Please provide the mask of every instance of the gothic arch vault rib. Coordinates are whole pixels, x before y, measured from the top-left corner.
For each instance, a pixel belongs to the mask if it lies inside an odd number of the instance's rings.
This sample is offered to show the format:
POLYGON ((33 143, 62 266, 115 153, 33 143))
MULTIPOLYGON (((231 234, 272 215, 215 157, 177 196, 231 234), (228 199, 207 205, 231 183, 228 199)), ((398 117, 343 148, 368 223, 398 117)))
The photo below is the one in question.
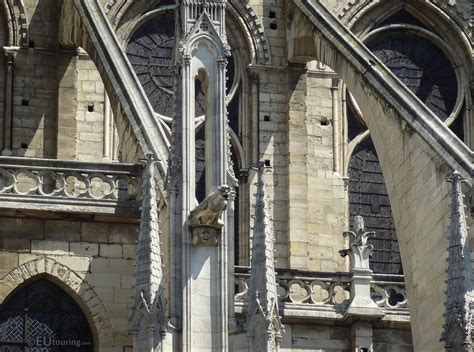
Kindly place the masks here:
POLYGON ((415 350, 442 350, 438 340, 442 333, 444 302, 443 289, 445 285, 447 244, 444 236, 448 223, 449 188, 444 180, 454 169, 462 173, 472 188, 474 153, 465 145, 425 106, 345 27, 319 2, 295 0, 288 8, 290 23, 287 36, 289 44, 289 57, 291 61, 304 62, 315 59, 325 63, 340 75, 358 102, 365 117, 379 157, 386 182, 398 236, 410 303, 415 350))
POLYGON ((102 302, 91 286, 80 276, 72 270, 56 261, 46 256, 35 260, 27 262, 14 269, 0 279, 0 303, 4 301, 15 289, 27 281, 41 275, 49 277, 58 282, 69 291, 76 295, 80 300, 79 305, 86 308, 86 315, 90 322, 97 339, 96 347, 106 346, 112 342, 112 335, 111 337, 112 326, 105 308, 102 302))

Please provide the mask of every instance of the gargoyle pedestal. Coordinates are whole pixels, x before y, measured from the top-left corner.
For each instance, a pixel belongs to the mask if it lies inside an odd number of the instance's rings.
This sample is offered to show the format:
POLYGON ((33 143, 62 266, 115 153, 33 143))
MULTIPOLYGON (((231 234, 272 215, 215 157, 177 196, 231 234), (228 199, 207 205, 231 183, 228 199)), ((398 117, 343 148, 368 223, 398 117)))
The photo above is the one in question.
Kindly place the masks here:
POLYGON ((351 301, 345 315, 347 317, 356 316, 360 317, 362 316, 367 317, 368 320, 373 319, 377 320, 384 315, 371 298, 370 291, 370 283, 372 279, 372 271, 369 266, 369 260, 373 246, 367 242, 369 238, 373 237, 375 233, 366 231, 363 218, 360 216, 356 216, 353 222, 353 227, 354 231, 347 231, 343 233, 344 237, 349 237, 349 249, 344 249, 340 251, 342 257, 349 256, 350 260, 350 270, 352 274, 351 287, 351 301))
POLYGON ((223 224, 222 220, 220 219, 227 206, 227 202, 231 194, 231 188, 226 185, 221 185, 216 191, 209 194, 196 208, 191 211, 188 221, 192 236, 192 245, 216 246, 219 242, 219 237, 223 224))

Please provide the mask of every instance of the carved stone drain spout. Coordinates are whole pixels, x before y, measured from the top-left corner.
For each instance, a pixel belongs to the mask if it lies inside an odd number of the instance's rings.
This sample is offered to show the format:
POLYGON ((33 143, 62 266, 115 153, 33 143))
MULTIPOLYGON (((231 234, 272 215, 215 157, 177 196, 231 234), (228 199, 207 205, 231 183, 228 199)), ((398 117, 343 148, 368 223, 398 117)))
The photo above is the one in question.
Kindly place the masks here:
POLYGON ((220 217, 227 207, 227 203, 232 193, 232 188, 226 185, 222 185, 215 191, 211 193, 194 209, 190 213, 188 220, 188 224, 191 230, 194 245, 210 245, 214 246, 218 244, 219 235, 223 226, 223 222, 220 217))

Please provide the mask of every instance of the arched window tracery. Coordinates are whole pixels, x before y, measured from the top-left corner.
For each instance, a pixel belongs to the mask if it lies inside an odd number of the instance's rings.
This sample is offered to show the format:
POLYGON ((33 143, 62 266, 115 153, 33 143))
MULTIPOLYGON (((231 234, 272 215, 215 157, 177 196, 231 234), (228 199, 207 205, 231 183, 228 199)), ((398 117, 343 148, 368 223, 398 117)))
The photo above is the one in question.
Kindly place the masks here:
MULTIPOLYGON (((367 47, 439 118, 445 122, 459 137, 463 139, 464 94, 458 70, 447 53, 441 39, 427 29, 423 22, 402 9, 379 22, 363 39, 367 47)), ((374 247, 374 253, 371 259, 371 268, 377 273, 401 274, 403 272, 396 234, 385 184, 375 148, 356 102, 349 99, 347 114, 348 159, 347 166, 347 173, 349 177, 349 209, 350 223, 355 215, 361 215, 365 218, 367 230, 376 232, 376 238, 371 240, 374 247)))
POLYGON ((94 350, 92 332, 86 317, 77 303, 64 291, 53 283, 45 279, 39 279, 19 288, 8 300, 3 303, 0 309, 0 352, 34 351, 49 352, 74 351, 89 352, 94 350))
MULTIPOLYGON (((162 9, 155 9, 156 13, 138 26, 131 35, 126 46, 126 53, 155 111, 157 117, 167 133, 171 135, 172 122, 175 115, 175 80, 173 50, 175 43, 175 11, 163 5, 162 9)), ((241 222, 240 220, 247 217, 247 207, 238 205, 249 200, 245 193, 249 192, 244 184, 237 179, 241 169, 248 169, 245 156, 239 154, 244 151, 243 140, 245 132, 242 127, 247 116, 246 101, 243 96, 247 82, 244 76, 246 59, 242 49, 242 44, 235 44, 233 36, 228 38, 231 48, 235 47, 227 62, 226 100, 228 113, 230 153, 229 160, 232 167, 229 171, 236 193, 234 204, 234 223, 235 253, 239 253, 239 235, 243 232, 247 233, 244 237, 248 238, 248 221, 241 222)), ((203 126, 205 111, 205 93, 199 79, 195 80, 195 114, 196 118, 195 127, 196 167, 195 173, 196 179, 196 202, 202 201, 206 195, 205 184, 205 134, 203 126)))

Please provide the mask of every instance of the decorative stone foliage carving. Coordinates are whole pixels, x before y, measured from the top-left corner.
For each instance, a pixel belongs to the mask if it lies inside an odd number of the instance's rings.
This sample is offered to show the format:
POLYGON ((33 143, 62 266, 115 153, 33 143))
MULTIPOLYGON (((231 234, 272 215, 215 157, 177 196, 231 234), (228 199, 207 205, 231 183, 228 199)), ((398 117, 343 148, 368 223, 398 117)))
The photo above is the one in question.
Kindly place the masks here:
POLYGON ((375 232, 368 232, 365 230, 364 219, 360 216, 355 216, 353 223, 353 227, 354 231, 347 231, 343 233, 344 237, 349 237, 349 249, 344 249, 340 251, 341 256, 345 257, 345 256, 349 255, 351 263, 351 268, 369 269, 369 260, 373 247, 371 244, 368 244, 368 239, 375 236, 375 232))
POLYGON ((352 226, 354 231, 347 231, 343 233, 344 237, 349 237, 349 249, 344 249, 340 251, 341 256, 350 256, 352 277, 351 284, 351 301, 345 315, 350 316, 361 315, 365 316, 369 319, 377 319, 384 315, 377 305, 373 301, 370 294, 370 283, 372 279, 372 271, 369 266, 369 260, 373 246, 367 242, 369 238, 374 236, 375 232, 366 232, 364 221, 361 216, 355 216, 352 226))

